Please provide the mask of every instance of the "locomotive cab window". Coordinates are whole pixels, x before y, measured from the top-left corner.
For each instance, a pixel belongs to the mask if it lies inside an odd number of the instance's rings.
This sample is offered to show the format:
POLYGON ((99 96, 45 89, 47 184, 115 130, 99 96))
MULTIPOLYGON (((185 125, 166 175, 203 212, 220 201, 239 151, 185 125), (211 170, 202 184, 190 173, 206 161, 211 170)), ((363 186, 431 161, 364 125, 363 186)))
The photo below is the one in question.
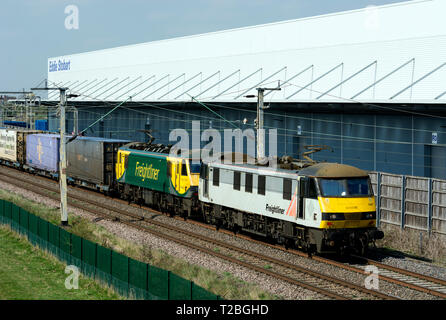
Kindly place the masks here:
POLYGON ((253 179, 253 175, 249 173, 246 173, 245 180, 245 192, 247 192, 252 193, 253 179))
POLYGON ((167 161, 167 176, 170 177, 172 176, 172 165, 171 161, 167 161))
POLYGON ((309 179, 308 187, 307 198, 313 199, 317 199, 318 196, 317 191, 316 182, 315 178, 310 178, 312 179, 309 179))
POLYGON ((259 175, 258 178, 258 194, 265 195, 266 183, 266 177, 261 175, 259 175))
POLYGON ((320 184, 322 196, 327 197, 349 197, 368 196, 372 195, 372 193, 368 178, 365 177, 363 178, 334 179, 320 179, 320 184))
POLYGON ((291 179, 283 179, 283 199, 286 200, 291 200, 292 196, 291 197, 292 181, 291 179))
POLYGON ((241 173, 236 171, 234 171, 234 182, 233 186, 234 190, 240 190, 241 180, 241 173))
POLYGON ((213 171, 213 185, 215 186, 219 186, 220 174, 219 168, 214 168, 213 171))
POLYGON ((181 174, 183 176, 188 176, 187 168, 185 160, 182 161, 181 174))
POLYGON ((304 177, 300 179, 300 189, 299 193, 301 198, 313 199, 317 199, 318 198, 318 194, 317 183, 315 178, 304 177))
POLYGON ((128 165, 128 155, 125 155, 124 158, 124 168, 127 169, 128 165))
POLYGON ((200 178, 203 179, 207 179, 208 177, 208 166, 206 164, 202 164, 200 170, 200 178))

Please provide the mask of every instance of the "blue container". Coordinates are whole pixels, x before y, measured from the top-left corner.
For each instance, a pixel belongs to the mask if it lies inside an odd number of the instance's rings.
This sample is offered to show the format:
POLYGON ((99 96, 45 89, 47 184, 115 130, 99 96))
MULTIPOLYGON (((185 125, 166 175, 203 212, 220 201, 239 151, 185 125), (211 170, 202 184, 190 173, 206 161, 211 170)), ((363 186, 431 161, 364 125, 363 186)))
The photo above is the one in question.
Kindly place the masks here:
POLYGON ((17 127, 21 127, 26 128, 27 126, 26 122, 20 121, 6 120, 5 122, 4 120, 4 125, 7 125, 17 127))
POLYGON ((59 160, 59 142, 60 138, 59 135, 53 134, 29 134, 26 139, 26 164, 31 167, 51 172, 58 172, 59 160))
POLYGON ((48 120, 35 120, 35 129, 38 130, 44 131, 48 131, 48 120))

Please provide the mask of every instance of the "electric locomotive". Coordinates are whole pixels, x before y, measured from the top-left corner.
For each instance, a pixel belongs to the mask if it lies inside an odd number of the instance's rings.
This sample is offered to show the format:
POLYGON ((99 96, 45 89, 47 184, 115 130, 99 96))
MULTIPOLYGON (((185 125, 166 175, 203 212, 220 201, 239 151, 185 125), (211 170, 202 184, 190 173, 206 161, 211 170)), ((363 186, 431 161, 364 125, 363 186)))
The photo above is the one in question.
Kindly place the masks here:
POLYGON ((299 170, 289 170, 245 164, 226 164, 216 163, 203 164, 200 177, 199 194, 204 220, 209 223, 236 231, 241 230, 272 239, 284 245, 303 249, 309 252, 337 252, 343 254, 354 249, 360 254, 364 254, 370 242, 383 237, 383 233, 376 228, 376 210, 373 192, 367 172, 351 166, 332 163, 322 163, 309 165, 299 170))
POLYGON ((119 193, 129 201, 147 205, 162 212, 181 216, 185 218, 199 215, 198 188, 200 165, 193 164, 188 158, 184 158, 180 156, 173 156, 169 155, 170 147, 159 144, 135 143, 127 144, 119 148, 117 155, 116 172, 119 193))

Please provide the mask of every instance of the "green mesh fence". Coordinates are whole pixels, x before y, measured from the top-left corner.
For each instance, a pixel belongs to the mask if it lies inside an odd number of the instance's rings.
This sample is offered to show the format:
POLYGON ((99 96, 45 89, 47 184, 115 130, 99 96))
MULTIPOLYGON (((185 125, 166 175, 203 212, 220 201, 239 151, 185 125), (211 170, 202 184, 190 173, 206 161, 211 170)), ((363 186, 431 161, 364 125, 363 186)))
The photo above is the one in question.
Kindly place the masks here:
POLYGON ((50 245, 49 247, 48 245, 48 249, 53 255, 58 256, 59 256, 59 249, 60 245, 59 244, 60 236, 59 232, 60 228, 57 226, 50 223, 49 226, 49 236, 48 241, 50 245))
POLYGON ((38 217, 32 214, 29 214, 29 221, 28 219, 29 225, 29 230, 28 237, 30 241, 33 245, 36 245, 37 243, 38 229, 38 217))
POLYGON ((73 234, 71 234, 71 263, 81 269, 82 255, 82 238, 73 234))
POLYGON ((49 234, 49 223, 46 221, 40 218, 38 218, 38 235, 40 239, 38 240, 40 247, 46 250, 47 249, 49 234))
POLYGON ((95 276, 96 262, 96 254, 97 256, 96 250, 97 244, 92 242, 85 239, 82 239, 82 269, 81 269, 84 274, 92 278, 96 277, 95 276))
POLYGON ((148 264, 135 260, 129 258, 129 294, 132 298, 137 299, 147 299, 148 271, 148 264))
POLYGON ((171 273, 170 275, 169 288, 169 299, 172 300, 191 300, 192 292, 192 282, 183 278, 182 278, 175 274, 171 273))
POLYGON ((4 204, 4 217, 6 218, 7 222, 7 224, 11 225, 11 203, 7 201, 5 201, 4 204))
POLYGON ((60 248, 59 252, 59 256, 61 260, 68 264, 71 264, 71 233, 70 233, 65 230, 61 228, 60 227, 59 238, 59 244, 60 248))
POLYGON ((19 231, 20 219, 20 208, 14 204, 12 204, 11 207, 11 216, 12 220, 11 222, 11 226, 13 229, 14 230, 18 232, 19 231))
POLYGON ((5 224, 6 224, 6 221, 4 211, 4 203, 5 201, 0 199, 0 223, 5 224))
POLYGON ((169 299, 169 276, 170 272, 153 266, 149 266, 148 279, 149 277, 148 284, 148 290, 151 295, 158 298, 158 299, 167 300, 169 299))
POLYGON ((113 287, 122 296, 132 299, 169 300, 215 300, 221 298, 196 285, 192 282, 170 272, 133 259, 75 235, 58 226, 52 224, 5 200, 0 200, 0 223, 8 225, 14 230, 27 235, 28 239, 32 244, 37 245, 51 253, 66 263, 79 267, 83 274, 113 287))
POLYGON ((116 289, 118 293, 124 296, 128 296, 128 292, 129 266, 129 258, 119 253, 112 251, 112 286, 116 289))
POLYGON ((218 296, 214 294, 213 294, 201 287, 192 282, 192 300, 218 300, 218 296))
POLYGON ((111 250, 107 248, 98 245, 97 248, 97 259, 96 278, 109 285, 111 285, 111 250))
POLYGON ((29 226, 29 213, 25 210, 21 208, 20 209, 20 214, 19 218, 20 222, 21 232, 24 234, 28 234, 29 226))

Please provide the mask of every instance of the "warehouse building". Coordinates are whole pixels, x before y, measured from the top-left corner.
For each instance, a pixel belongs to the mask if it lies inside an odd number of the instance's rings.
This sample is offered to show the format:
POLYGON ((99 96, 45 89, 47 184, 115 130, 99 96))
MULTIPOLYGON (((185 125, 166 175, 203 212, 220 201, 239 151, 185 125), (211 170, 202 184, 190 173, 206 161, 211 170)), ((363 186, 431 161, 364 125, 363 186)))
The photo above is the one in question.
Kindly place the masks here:
MULTIPOLYGON (((84 129, 117 106, 115 110, 87 131, 87 135, 140 140, 148 139, 141 130, 151 129, 158 142, 169 144, 169 133, 176 128, 191 130, 193 120, 200 120, 201 129, 243 129, 254 128, 257 100, 249 97, 257 94, 256 88, 280 86, 281 91, 265 91, 265 129, 278 128, 278 154, 299 157, 307 145, 326 145, 331 148, 312 155, 314 159, 354 165, 364 169, 410 175, 446 178, 446 24, 443 16, 446 11, 446 2, 441 0, 413 1, 248 27, 49 58, 48 63, 48 84, 69 88, 69 93, 79 95, 69 99, 68 104, 77 108, 80 130, 84 129)), ((51 92, 43 103, 54 106, 59 100, 59 92, 51 92)), ((57 115, 50 115, 50 129, 57 129, 57 115)), ((66 125, 72 130, 74 121, 70 117, 66 125)))

